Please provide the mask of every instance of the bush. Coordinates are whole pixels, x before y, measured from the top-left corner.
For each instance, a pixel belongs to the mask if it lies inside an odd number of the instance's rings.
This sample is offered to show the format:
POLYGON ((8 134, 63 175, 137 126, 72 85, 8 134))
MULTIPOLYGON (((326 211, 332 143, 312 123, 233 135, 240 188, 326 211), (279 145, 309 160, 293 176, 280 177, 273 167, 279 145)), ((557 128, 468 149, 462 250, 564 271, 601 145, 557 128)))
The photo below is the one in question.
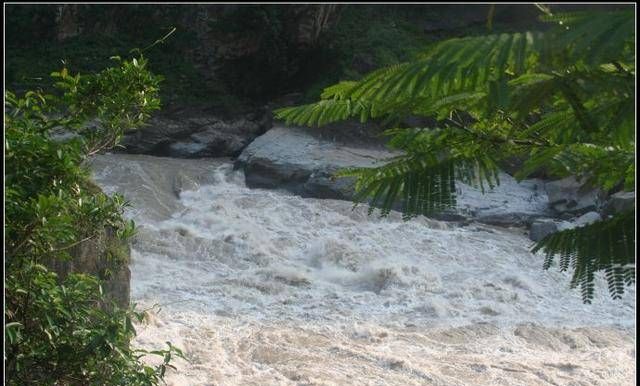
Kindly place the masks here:
MULTIPOLYGON (((6 91, 5 122, 6 207, 5 282, 5 366, 8 385, 155 385, 162 379, 173 355, 183 355, 170 344, 166 350, 150 352, 129 348, 129 342, 135 336, 134 321, 142 321, 145 315, 131 307, 124 309, 118 307, 102 292, 100 279, 84 273, 69 274, 63 280, 48 267, 56 260, 71 259, 70 250, 109 229, 123 241, 134 235, 134 223, 122 218, 126 203, 120 195, 108 196, 92 187, 84 161, 88 156, 116 146, 123 133, 144 123, 152 111, 159 109, 158 86, 161 78, 147 71, 147 61, 141 55, 129 61, 114 57, 117 65, 92 75, 71 75, 66 68, 52 74, 55 93, 46 95, 41 91, 30 91, 19 97, 6 91), (145 354, 162 355, 165 361, 157 367, 146 366, 142 360, 145 354), (54 134, 61 131, 67 135, 65 140, 54 134)), ((119 259, 116 264, 127 264, 119 259)))

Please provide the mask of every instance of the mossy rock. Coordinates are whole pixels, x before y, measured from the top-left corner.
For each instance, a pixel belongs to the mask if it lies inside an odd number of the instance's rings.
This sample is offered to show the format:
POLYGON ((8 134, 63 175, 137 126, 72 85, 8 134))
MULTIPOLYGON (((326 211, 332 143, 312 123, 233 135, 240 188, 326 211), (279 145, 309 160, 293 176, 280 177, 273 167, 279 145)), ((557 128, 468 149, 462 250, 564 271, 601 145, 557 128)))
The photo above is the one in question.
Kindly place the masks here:
MULTIPOLYGON (((61 281, 70 273, 83 273, 93 275, 101 280, 104 293, 120 307, 128 307, 130 300, 130 271, 128 266, 130 261, 130 247, 128 243, 118 237, 114 229, 107 227, 94 237, 73 247, 68 252, 70 259, 55 259, 47 263, 50 269, 56 273, 61 281)), ((94 194, 104 194, 100 188, 93 181, 88 181, 84 188, 94 194)))

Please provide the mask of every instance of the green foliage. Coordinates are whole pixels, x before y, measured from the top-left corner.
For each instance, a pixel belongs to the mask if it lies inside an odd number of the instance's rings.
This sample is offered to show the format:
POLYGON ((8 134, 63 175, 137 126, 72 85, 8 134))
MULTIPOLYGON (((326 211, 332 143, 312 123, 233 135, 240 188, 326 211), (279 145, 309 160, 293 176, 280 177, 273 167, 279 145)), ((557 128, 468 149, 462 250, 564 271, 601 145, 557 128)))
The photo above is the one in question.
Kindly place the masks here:
MULTIPOLYGON (((303 101, 308 102, 316 100, 324 88, 341 80, 359 80, 373 69, 391 66, 414 59, 428 47, 443 39, 463 35, 475 35, 487 33, 485 29, 460 16, 460 7, 440 5, 436 6, 405 5, 342 6, 340 14, 332 28, 326 32, 323 46, 319 47, 320 55, 312 59, 317 63, 310 72, 305 72, 305 76, 313 81, 305 90, 303 101), (445 24, 444 30, 425 32, 424 27, 431 24, 436 25, 445 24)), ((493 26, 493 31, 504 32, 512 30, 514 26, 497 19, 493 26)), ((526 19, 520 15, 517 19, 521 22, 528 23, 526 19)), ((484 12, 477 8, 472 12, 484 12)))
MULTIPOLYGON (((50 268, 56 261, 72 259, 70 252, 74 247, 94 239, 108 228, 122 240, 132 236, 135 225, 122 217, 126 203, 120 195, 107 196, 89 181, 89 173, 82 162, 90 155, 115 146, 123 132, 143 124, 151 112, 159 108, 158 89, 160 78, 148 72, 146 59, 141 56, 130 60, 116 58, 118 65, 96 74, 72 75, 66 67, 53 74, 55 95, 32 90, 20 97, 6 91, 5 122, 5 236, 5 266, 6 270, 5 289, 5 367, 8 385, 104 385, 109 384, 154 385, 161 380, 173 354, 181 355, 179 350, 169 345, 168 349, 149 353, 129 348, 129 341, 135 334, 132 321, 141 321, 144 314, 133 309, 120 309, 103 294, 99 278, 74 272, 61 279, 50 268), (156 368, 144 365, 141 359, 146 354, 163 356, 164 362, 156 368), (61 129, 67 138, 58 136, 61 129)), ((110 247, 107 253, 117 269, 128 262, 122 252, 110 247)))
MULTIPOLYGON (((233 93, 255 99, 263 99, 282 89, 291 77, 299 70, 301 54, 292 43, 290 33, 287 33, 287 20, 292 17, 289 9, 281 7, 263 6, 239 7, 232 12, 224 13, 215 21, 210 23, 214 32, 227 40, 245 39, 258 47, 248 49, 246 53, 237 57, 226 59, 220 70, 223 75, 222 80, 233 93)), ((236 49, 242 50, 247 48, 241 46, 236 49)))
MULTIPOLYGON (((160 8, 154 5, 133 5, 125 7, 114 5, 78 5, 78 20, 84 29, 81 34, 59 41, 55 39, 58 26, 55 21, 58 5, 14 5, 7 6, 7 36, 6 81, 11 89, 26 90, 43 87, 43 80, 47 79, 52 68, 57 68, 63 63, 83 73, 99 72, 113 64, 109 57, 128 54, 131 47, 140 47, 171 30, 184 14, 184 7, 167 6, 160 8), (107 26, 114 26, 114 19, 118 28, 112 31, 107 26)), ((185 28, 179 28, 172 38, 163 43, 162 48, 145 52, 150 62, 147 67, 155 73, 165 74, 166 78, 161 93, 164 101, 180 100, 186 103, 195 103, 218 98, 223 102, 233 103, 217 85, 206 82, 187 53, 197 49, 195 34, 185 28)))
POLYGON ((314 59, 315 65, 311 67, 311 71, 305 71, 303 76, 314 81, 305 89, 304 99, 310 101, 316 99, 325 87, 341 79, 357 80, 374 68, 396 64, 411 59, 430 42, 421 29, 416 26, 419 22, 412 23, 407 15, 397 13, 404 7, 370 6, 343 6, 338 19, 333 27, 326 32, 326 37, 322 40, 326 43, 319 47, 318 54, 314 59))
POLYGON ((560 256, 559 265, 560 271, 566 271, 570 265, 574 271, 571 283, 571 288, 580 286, 584 303, 590 303, 594 294, 594 276, 596 271, 604 270, 610 293, 614 299, 621 297, 624 292, 625 285, 633 285, 635 281, 635 247, 634 234, 630 233, 634 228, 635 222, 633 210, 608 219, 584 226, 555 233, 547 237, 536 245, 533 251, 543 250, 546 254, 544 269, 550 268, 556 255, 560 256))
MULTIPOLYGON (((276 110, 274 115, 288 124, 319 126, 350 118, 358 118, 363 122, 372 119, 385 119, 390 124, 405 116, 413 115, 437 118, 437 127, 390 130, 391 144, 404 151, 405 155, 377 168, 348 170, 341 175, 356 177, 359 201, 367 198, 385 214, 400 200, 405 217, 429 213, 454 206, 454 179, 492 184, 497 183, 495 164, 514 156, 527 160, 516 176, 521 179, 542 168, 557 176, 576 175, 608 190, 621 186, 632 190, 635 184, 635 77, 634 10, 609 11, 543 15, 541 19, 551 26, 547 30, 496 34, 449 39, 435 44, 412 61, 379 69, 356 81, 344 81, 325 89, 319 102, 276 110)), ((573 282, 587 288, 593 277, 593 271, 579 269, 573 282)), ((605 249, 599 249, 591 258, 606 262, 605 249)), ((583 264, 586 255, 577 252, 576 257, 583 264)), ((620 280, 619 270, 613 270, 614 280, 620 280)), ((596 265, 594 270, 609 269, 606 265, 596 265)), ((587 290, 585 300, 590 299, 591 292, 587 290)), ((568 232, 572 239, 580 234, 568 232)))
POLYGON ((21 305, 5 327, 5 335, 7 343, 7 380, 9 385, 116 385, 120 384, 141 385, 159 384, 171 360, 171 354, 182 356, 181 351, 169 344, 168 349, 150 354, 162 356, 164 361, 154 368, 138 360, 148 352, 129 348, 129 343, 136 333, 132 322, 143 322, 144 313, 128 309, 111 309, 107 311, 99 306, 105 300, 99 282, 92 276, 80 274, 70 274, 62 282, 43 265, 31 263, 22 266, 20 272, 9 273, 6 279, 6 297, 12 301, 9 305, 21 305))
MULTIPOLYGON (((439 37, 456 35, 462 31, 476 33, 478 28, 459 16, 459 11, 452 6, 337 5, 338 10, 320 39, 312 47, 300 46, 297 40, 301 8, 314 8, 320 5, 277 6, 271 5, 228 6, 212 7, 205 5, 190 7, 178 5, 132 4, 128 6, 95 4, 74 6, 72 21, 57 19, 61 5, 53 4, 26 5, 14 4, 6 8, 6 79, 11 89, 27 90, 40 86, 52 67, 59 67, 61 59, 81 72, 97 72, 109 65, 108 57, 126 54, 130 47, 139 47, 176 27, 178 31, 161 48, 148 53, 151 71, 167 76, 161 94, 166 104, 203 104, 216 107, 225 112, 234 109, 241 111, 253 101, 259 102, 288 93, 305 90, 305 101, 315 100, 323 88, 341 79, 359 79, 372 69, 409 60, 439 37), (438 23, 447 18, 447 31, 424 33, 424 23, 438 23), (77 26, 80 34, 58 41, 60 27, 77 26)), ((502 30, 497 19, 493 30, 502 30)))
POLYGON ((455 178, 478 187, 484 192, 486 182, 490 189, 499 184, 497 173, 497 167, 490 156, 476 156, 483 151, 484 144, 479 141, 472 148, 461 146, 474 138, 465 133, 444 130, 406 129, 387 130, 385 134, 391 137, 389 143, 390 147, 404 151, 406 155, 400 156, 379 168, 356 168, 343 170, 338 175, 342 177, 356 177, 356 203, 370 198, 369 214, 373 213, 375 207, 381 208, 381 215, 387 215, 396 202, 401 202, 405 219, 420 215, 431 215, 456 206, 455 188, 455 178))

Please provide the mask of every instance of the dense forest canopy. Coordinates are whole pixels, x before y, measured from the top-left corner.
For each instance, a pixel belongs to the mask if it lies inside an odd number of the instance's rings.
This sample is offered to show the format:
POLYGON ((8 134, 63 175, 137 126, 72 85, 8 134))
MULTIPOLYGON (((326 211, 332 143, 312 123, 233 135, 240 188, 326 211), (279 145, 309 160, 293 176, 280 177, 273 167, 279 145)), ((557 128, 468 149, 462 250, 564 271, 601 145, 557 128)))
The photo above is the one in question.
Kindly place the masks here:
MULTIPOLYGON (((261 103, 292 92, 308 94, 307 98, 316 98, 324 87, 339 80, 356 79, 375 68, 408 60, 426 45, 448 36, 478 33, 484 30, 489 7, 485 5, 467 6, 462 12, 457 6, 327 5, 282 5, 278 6, 210 5, 183 6, 179 5, 14 5, 7 8, 7 79, 15 88, 39 84, 37 79, 47 74, 63 60, 79 71, 92 71, 101 69, 108 64, 105 58, 126 53, 132 47, 142 47, 175 27, 177 31, 161 48, 148 53, 152 70, 167 77, 163 93, 167 102, 195 103, 200 102, 232 108, 242 103, 261 103)), ((511 30, 522 25, 536 23, 536 10, 529 6, 496 7, 493 30, 511 30)))

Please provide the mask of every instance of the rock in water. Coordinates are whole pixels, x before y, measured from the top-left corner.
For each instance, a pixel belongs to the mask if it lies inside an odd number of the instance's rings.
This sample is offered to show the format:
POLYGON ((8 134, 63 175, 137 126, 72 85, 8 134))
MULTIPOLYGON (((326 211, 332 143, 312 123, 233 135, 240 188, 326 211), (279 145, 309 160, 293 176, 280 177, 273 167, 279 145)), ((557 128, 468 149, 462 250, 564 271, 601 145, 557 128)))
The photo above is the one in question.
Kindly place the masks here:
POLYGON ((231 119, 224 119, 210 113, 198 111, 179 112, 172 116, 154 116, 145 127, 124 136, 122 143, 127 153, 148 154, 181 158, 221 157, 236 156, 255 138, 264 132, 270 124, 267 114, 253 114, 231 119))
POLYGON ((543 239, 550 234, 554 233, 558 231, 558 225, 551 219, 540 219, 533 222, 531 226, 529 235, 530 239, 537 242, 543 239))
POLYGON ((635 192, 617 192, 611 196, 605 205, 602 212, 604 217, 611 215, 624 212, 635 208, 635 192))
POLYGON ((600 214, 594 211, 593 211, 586 213, 578 218, 574 221, 574 227, 580 227, 592 224, 593 223, 602 220, 602 218, 600 214))
POLYGON ((351 145, 343 145, 329 140, 317 138, 304 128, 274 127, 251 143, 241 154, 236 163, 236 167, 242 168, 245 173, 247 186, 255 188, 283 188, 297 194, 307 197, 350 199, 353 195, 352 183, 332 179, 332 175, 340 169, 351 167, 373 167, 382 165, 385 159, 397 154, 381 148, 362 148, 351 145))
MULTIPOLYGON (((369 141, 364 145, 356 138, 342 137, 327 139, 327 132, 322 129, 313 129, 277 126, 256 139, 242 152, 236 162, 236 167, 244 170, 247 186, 254 188, 284 189, 304 197, 352 200, 354 196, 354 179, 334 177, 335 172, 344 168, 381 166, 389 158, 401 154, 387 149, 380 143, 376 144, 369 141)), ((528 224, 536 218, 547 216, 547 197, 540 180, 527 180, 519 183, 507 173, 499 173, 500 185, 484 192, 479 189, 457 182, 457 209, 436 215, 435 218, 448 221, 461 221, 472 219, 488 224, 503 226, 522 226, 528 224)))
POLYGON ((577 180, 575 177, 571 176, 559 180, 546 183, 545 187, 549 200, 549 205, 556 213, 560 214, 567 213, 575 215, 580 215, 598 209, 602 195, 602 191, 598 189, 593 189, 586 186, 584 182, 577 180))

